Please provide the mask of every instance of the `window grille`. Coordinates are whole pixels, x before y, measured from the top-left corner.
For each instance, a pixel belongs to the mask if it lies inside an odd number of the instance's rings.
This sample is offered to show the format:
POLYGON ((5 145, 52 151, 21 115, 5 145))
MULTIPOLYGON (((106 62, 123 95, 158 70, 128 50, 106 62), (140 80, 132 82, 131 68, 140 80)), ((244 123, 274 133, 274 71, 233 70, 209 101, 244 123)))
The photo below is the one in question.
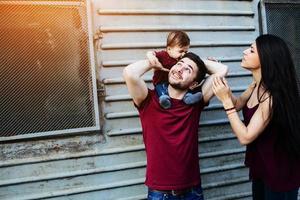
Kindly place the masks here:
POLYGON ((1 128, 0 137, 15 136, 24 137, 40 135, 44 135, 93 130, 99 129, 98 108, 92 44, 89 34, 90 24, 86 1, 0 1, 0 34, 1 98, 0 108, 1 112, 1 128))
POLYGON ((267 32, 278 36, 284 39, 287 43, 291 51, 294 62, 296 68, 298 79, 298 85, 300 89, 299 78, 300 80, 300 23, 300 1, 280 1, 266 1, 264 5, 265 9, 266 19, 266 24, 267 32))

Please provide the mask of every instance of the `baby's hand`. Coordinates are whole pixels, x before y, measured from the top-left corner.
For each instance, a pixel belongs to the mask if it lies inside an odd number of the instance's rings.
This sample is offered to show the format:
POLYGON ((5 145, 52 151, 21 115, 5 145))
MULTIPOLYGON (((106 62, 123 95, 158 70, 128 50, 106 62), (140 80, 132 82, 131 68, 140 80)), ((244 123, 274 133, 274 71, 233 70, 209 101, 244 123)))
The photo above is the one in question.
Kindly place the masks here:
POLYGON ((153 56, 149 56, 151 57, 148 57, 149 63, 150 61, 151 66, 154 66, 161 65, 161 64, 157 58, 158 57, 153 56))
POLYGON ((155 61, 152 65, 149 59, 150 64, 155 70, 159 70, 169 72, 169 69, 163 67, 163 65, 158 61, 159 60, 155 61))
POLYGON ((157 70, 168 71, 170 71, 162 66, 162 65, 159 61, 157 57, 155 56, 154 52, 147 52, 147 57, 151 66, 155 69, 157 70))
POLYGON ((153 66, 157 63, 155 62, 159 62, 156 56, 155 57, 155 53, 152 51, 148 51, 146 55, 146 56, 149 61, 151 66, 153 66))

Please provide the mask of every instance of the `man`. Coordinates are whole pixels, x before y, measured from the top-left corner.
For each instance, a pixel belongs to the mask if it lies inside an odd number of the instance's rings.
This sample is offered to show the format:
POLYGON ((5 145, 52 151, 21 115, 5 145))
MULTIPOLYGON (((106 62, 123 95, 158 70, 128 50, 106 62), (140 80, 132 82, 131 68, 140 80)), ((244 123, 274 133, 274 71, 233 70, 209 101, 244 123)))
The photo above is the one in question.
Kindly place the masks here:
POLYGON ((212 80, 214 76, 224 77, 227 73, 228 67, 220 63, 208 60, 204 62, 195 54, 187 52, 181 60, 170 69, 168 77, 169 81, 168 92, 172 102, 172 107, 168 109, 163 109, 160 105, 155 91, 148 89, 145 82, 142 78, 143 74, 152 69, 161 70, 167 70, 160 67, 151 65, 148 60, 139 61, 128 66, 124 70, 123 75, 127 85, 130 94, 139 113, 143 131, 143 137, 145 145, 147 158, 146 180, 145 183, 148 187, 148 199, 163 199, 166 197, 173 199, 180 197, 182 199, 203 199, 201 184, 198 154, 198 131, 200 114, 203 109, 209 102, 213 95, 212 86, 212 80), (195 87, 201 82, 205 75, 206 71, 211 74, 202 85, 202 90, 203 96, 202 100, 192 105, 187 105, 181 100, 187 91, 195 87))

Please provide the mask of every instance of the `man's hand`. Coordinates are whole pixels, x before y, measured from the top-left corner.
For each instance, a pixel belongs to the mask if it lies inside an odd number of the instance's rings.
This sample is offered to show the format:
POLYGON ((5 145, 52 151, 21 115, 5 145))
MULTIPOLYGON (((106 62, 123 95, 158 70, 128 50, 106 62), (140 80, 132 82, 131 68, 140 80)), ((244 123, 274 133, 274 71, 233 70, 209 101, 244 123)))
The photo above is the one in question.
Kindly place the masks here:
POLYGON ((217 59, 208 58, 212 60, 203 60, 206 66, 208 73, 211 76, 208 76, 202 86, 202 90, 204 102, 209 102, 209 100, 213 97, 214 93, 212 90, 213 82, 213 78, 216 77, 225 77, 228 71, 228 66, 225 65, 219 62, 216 62, 215 60, 217 59), (214 61, 212 61, 213 59, 214 61))
POLYGON ((217 58, 211 57, 207 57, 207 61, 208 60, 221 63, 221 62, 216 59, 217 58))

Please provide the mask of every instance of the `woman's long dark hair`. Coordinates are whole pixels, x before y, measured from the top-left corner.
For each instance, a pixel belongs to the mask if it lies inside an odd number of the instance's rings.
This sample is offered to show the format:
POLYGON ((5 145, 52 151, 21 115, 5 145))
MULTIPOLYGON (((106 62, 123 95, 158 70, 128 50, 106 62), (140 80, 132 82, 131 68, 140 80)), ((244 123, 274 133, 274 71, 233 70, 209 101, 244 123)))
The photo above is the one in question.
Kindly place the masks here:
POLYGON ((262 78, 259 87, 263 87, 270 95, 272 99, 271 116, 271 123, 276 126, 279 135, 277 143, 281 147, 288 152, 289 156, 295 158, 300 158, 300 101, 296 73, 291 54, 285 42, 280 38, 273 35, 267 34, 259 36, 256 40, 257 51, 260 59, 262 78))

